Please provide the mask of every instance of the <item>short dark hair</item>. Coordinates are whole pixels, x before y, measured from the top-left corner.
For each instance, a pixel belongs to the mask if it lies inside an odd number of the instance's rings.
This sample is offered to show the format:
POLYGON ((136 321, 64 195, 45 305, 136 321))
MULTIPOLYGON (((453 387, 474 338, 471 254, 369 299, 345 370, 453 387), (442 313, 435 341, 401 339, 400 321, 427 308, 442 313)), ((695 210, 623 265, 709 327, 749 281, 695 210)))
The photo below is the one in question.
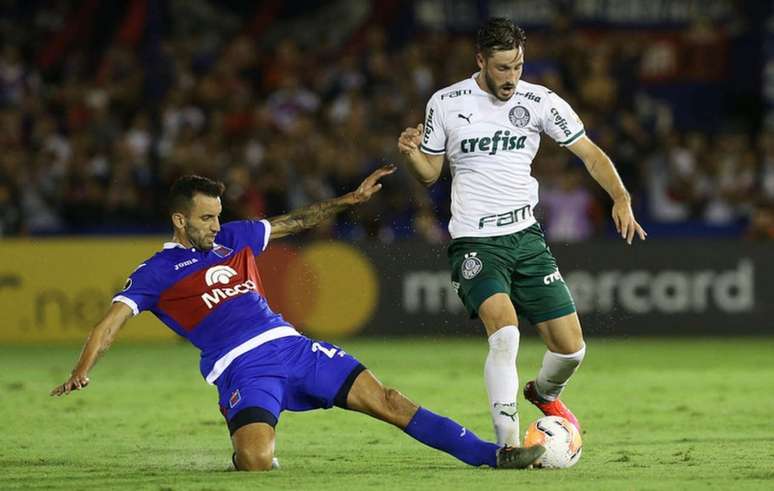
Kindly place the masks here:
POLYGON ((526 36, 524 31, 513 23, 510 19, 503 17, 491 18, 478 29, 476 43, 476 50, 488 58, 494 51, 505 51, 521 47, 523 49, 526 43, 526 36))
POLYGON ((222 182, 196 175, 184 175, 175 180, 170 189, 168 197, 168 207, 170 213, 181 212, 187 213, 190 210, 193 199, 196 194, 200 194, 211 197, 221 197, 225 190, 225 186, 222 182))

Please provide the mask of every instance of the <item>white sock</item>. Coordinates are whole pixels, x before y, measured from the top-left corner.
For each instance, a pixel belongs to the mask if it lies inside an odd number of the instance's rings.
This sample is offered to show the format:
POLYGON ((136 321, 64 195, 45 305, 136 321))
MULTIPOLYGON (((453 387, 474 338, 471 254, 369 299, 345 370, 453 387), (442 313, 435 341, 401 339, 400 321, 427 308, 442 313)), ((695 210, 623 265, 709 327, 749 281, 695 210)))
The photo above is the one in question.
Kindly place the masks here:
POLYGON ((586 348, 585 344, 578 352, 567 354, 560 354, 549 351, 545 353, 542 366, 538 374, 536 381, 536 388, 539 395, 543 398, 549 401, 556 400, 585 356, 586 348))
POLYGON ((518 328, 514 324, 500 329, 488 337, 489 349, 485 364, 484 372, 492 419, 498 445, 519 446, 519 417, 516 402, 516 396, 518 388, 518 378, 516 364, 520 335, 518 328))

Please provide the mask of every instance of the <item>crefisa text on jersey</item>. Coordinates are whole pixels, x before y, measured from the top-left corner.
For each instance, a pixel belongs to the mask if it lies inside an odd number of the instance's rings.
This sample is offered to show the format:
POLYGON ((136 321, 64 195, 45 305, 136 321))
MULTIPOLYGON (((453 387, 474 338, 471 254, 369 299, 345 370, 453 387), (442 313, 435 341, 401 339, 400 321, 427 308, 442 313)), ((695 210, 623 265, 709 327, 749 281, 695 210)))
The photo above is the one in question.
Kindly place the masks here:
POLYGON ((509 130, 497 130, 492 137, 472 138, 465 139, 460 142, 460 149, 462 153, 483 152, 488 152, 489 155, 495 155, 499 150, 508 151, 519 150, 525 148, 526 136, 512 136, 509 130))
POLYGON ((518 92, 517 91, 516 96, 524 97, 525 99, 540 103, 541 99, 541 97, 532 92, 528 92, 524 93, 522 92, 518 92))
POLYGON ((560 115, 556 108, 552 107, 550 111, 554 118, 554 124, 558 127, 564 132, 565 136, 569 137, 571 135, 571 131, 568 127, 568 123, 566 119, 560 115))

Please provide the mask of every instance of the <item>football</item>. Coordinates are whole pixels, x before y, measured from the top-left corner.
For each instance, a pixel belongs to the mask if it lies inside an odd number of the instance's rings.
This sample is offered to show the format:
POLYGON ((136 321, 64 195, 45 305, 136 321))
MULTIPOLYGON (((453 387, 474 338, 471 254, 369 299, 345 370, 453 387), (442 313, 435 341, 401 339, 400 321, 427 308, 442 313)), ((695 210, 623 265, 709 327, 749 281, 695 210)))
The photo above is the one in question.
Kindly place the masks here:
POLYGON ((546 416, 534 421, 528 428, 524 440, 524 447, 540 444, 546 448, 546 453, 535 463, 535 467, 548 468, 568 468, 576 464, 580 459, 582 451, 582 438, 576 427, 564 418, 556 416, 546 416))

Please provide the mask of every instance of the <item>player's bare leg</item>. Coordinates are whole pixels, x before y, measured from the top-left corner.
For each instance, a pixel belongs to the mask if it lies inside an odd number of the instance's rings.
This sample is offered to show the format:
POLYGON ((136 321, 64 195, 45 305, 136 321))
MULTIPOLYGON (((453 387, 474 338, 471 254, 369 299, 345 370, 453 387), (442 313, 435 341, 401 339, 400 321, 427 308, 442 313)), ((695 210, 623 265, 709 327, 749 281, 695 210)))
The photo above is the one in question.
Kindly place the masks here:
POLYGON ((554 353, 567 354, 571 354, 581 350, 584 346, 584 341, 580 323, 577 313, 572 313, 565 316, 538 323, 536 327, 548 349, 554 353))
POLYGON ((359 411, 403 429, 406 428, 419 407, 395 389, 385 387, 373 374, 370 370, 364 370, 355 380, 347 397, 347 403, 348 409, 359 411))
POLYGON ((562 317, 539 323, 536 326, 548 349, 544 356, 543 364, 536 380, 528 382, 525 386, 524 391, 525 397, 547 415, 560 416, 570 420, 580 431, 580 424, 575 416, 558 397, 585 356, 585 345, 579 320, 576 312, 562 317))
POLYGON ((487 465, 492 467, 517 469, 526 468, 537 460, 546 450, 539 445, 528 448, 503 447, 481 440, 473 433, 452 420, 435 414, 425 408, 421 408, 395 389, 387 388, 368 370, 364 370, 355 380, 347 397, 347 405, 349 409, 361 412, 399 427, 410 436, 427 445, 450 454, 466 463, 476 466, 487 465))
POLYGON ((484 325, 488 336, 489 350, 485 363, 484 374, 489 401, 489 406, 498 445, 519 446, 519 417, 516 399, 518 390, 518 375, 516 365, 520 336, 517 326, 517 314, 509 296, 504 293, 496 293, 485 300, 479 307, 478 314, 484 325))
POLYGON ((246 471, 262 471, 271 470, 274 461, 275 437, 275 431, 273 427, 266 423, 252 423, 241 427, 232 436, 232 444, 235 451, 234 458, 234 463, 237 470, 246 471))

